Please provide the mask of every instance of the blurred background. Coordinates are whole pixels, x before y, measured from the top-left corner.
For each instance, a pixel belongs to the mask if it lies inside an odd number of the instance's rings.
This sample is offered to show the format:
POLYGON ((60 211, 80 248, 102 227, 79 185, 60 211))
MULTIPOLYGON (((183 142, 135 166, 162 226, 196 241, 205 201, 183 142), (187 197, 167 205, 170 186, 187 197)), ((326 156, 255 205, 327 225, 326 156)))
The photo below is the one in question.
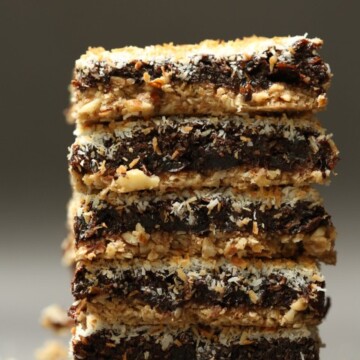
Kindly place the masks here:
POLYGON ((359 3, 355 1, 299 1, 279 0, 275 1, 163 0, 146 1, 96 0, 59 1, 39 0, 0 0, 0 110, 1 114, 0 169, 0 293, 0 359, 32 359, 34 350, 52 336, 37 325, 42 308, 54 302, 66 307, 71 304, 69 271, 60 264, 61 253, 60 245, 66 234, 65 226, 66 206, 70 193, 66 160, 67 148, 73 140, 73 128, 65 123, 63 113, 68 101, 68 86, 74 61, 90 46, 102 46, 107 48, 168 42, 191 43, 207 38, 231 39, 255 34, 268 36, 307 34, 324 38, 325 45, 321 53, 330 64, 335 75, 332 85, 328 110, 320 115, 325 125, 334 135, 341 152, 341 160, 331 186, 322 188, 327 207, 338 229, 338 265, 334 267, 323 267, 327 280, 328 293, 332 298, 332 308, 325 322, 321 327, 321 334, 328 347, 322 351, 322 360, 354 360, 360 358, 358 347, 360 332, 360 287, 359 283, 360 261, 359 177, 360 173, 359 60, 359 3))

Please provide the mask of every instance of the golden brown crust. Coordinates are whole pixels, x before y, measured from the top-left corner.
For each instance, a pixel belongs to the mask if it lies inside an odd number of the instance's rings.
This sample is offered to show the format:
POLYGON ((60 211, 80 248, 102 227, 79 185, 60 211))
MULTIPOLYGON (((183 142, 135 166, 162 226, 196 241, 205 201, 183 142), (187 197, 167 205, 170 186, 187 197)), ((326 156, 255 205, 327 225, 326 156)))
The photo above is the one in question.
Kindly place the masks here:
POLYGON ((304 311, 307 307, 300 305, 307 300, 298 299, 290 309, 276 308, 267 309, 261 308, 251 311, 246 308, 227 309, 216 306, 200 306, 191 304, 175 311, 159 312, 150 306, 141 304, 130 306, 122 302, 113 301, 99 300, 96 302, 91 302, 83 300, 77 303, 75 312, 78 323, 81 323, 85 327, 88 320, 99 319, 109 325, 114 327, 118 324, 135 325, 162 325, 171 324, 177 326, 184 326, 194 324, 199 324, 210 325, 214 327, 220 326, 247 326, 266 327, 270 328, 281 327, 299 328, 305 325, 318 325, 322 319, 313 316, 314 314, 304 311))
POLYGON ((211 84, 182 85, 164 83, 161 87, 161 91, 156 98, 151 95, 152 87, 146 83, 142 85, 128 84, 127 79, 115 78, 111 80, 111 92, 104 93, 103 91, 91 88, 83 91, 72 89, 72 105, 69 110, 67 118, 70 123, 78 122, 83 123, 107 122, 111 119, 138 117, 148 118, 160 115, 170 115, 189 114, 206 115, 211 114, 217 116, 229 114, 239 115, 250 112, 299 112, 325 109, 327 102, 326 94, 317 94, 310 90, 294 88, 290 85, 276 83, 269 88, 253 94, 252 101, 245 101, 244 96, 229 89, 223 88, 216 88, 211 84))
POLYGON ((254 36, 227 41, 221 40, 204 40, 197 44, 177 44, 169 43, 147 46, 143 48, 134 46, 113 49, 108 51, 101 47, 91 48, 76 62, 77 68, 86 68, 87 63, 95 61, 120 62, 129 62, 133 60, 155 61, 159 61, 163 59, 172 59, 179 62, 187 62, 190 57, 199 54, 210 54, 219 57, 235 55, 241 53, 248 56, 255 54, 261 53, 267 49, 273 47, 288 49, 299 40, 306 39, 318 47, 322 47, 323 41, 318 38, 309 39, 304 36, 271 37, 273 38, 254 36))
POLYGON ((69 234, 66 240, 67 246, 63 260, 66 265, 70 266, 76 261, 100 259, 112 259, 127 260, 135 258, 147 259, 152 261, 170 256, 180 256, 185 253, 190 256, 200 256, 205 259, 220 258, 224 257, 230 259, 234 257, 247 258, 251 257, 262 258, 277 258, 281 257, 292 258, 302 255, 311 257, 328 264, 336 264, 336 255, 334 248, 336 233, 333 227, 329 229, 321 227, 312 234, 299 234, 295 236, 285 235, 280 238, 261 238, 250 235, 245 237, 238 234, 211 234, 205 237, 201 237, 193 234, 173 233, 165 233, 157 232, 144 237, 145 233, 137 231, 125 236, 111 239, 100 239, 94 244, 79 243, 76 248, 73 234, 69 234))
MULTIPOLYGON (((241 190, 245 190, 252 186, 266 187, 273 186, 287 186, 289 185, 301 187, 309 185, 313 183, 321 184, 325 184, 329 183, 330 171, 326 171, 326 176, 320 170, 310 171, 292 171, 270 170, 263 168, 251 168, 241 166, 230 169, 216 171, 206 174, 190 171, 184 171, 176 173, 165 173, 158 176, 153 176, 154 181, 149 181, 149 177, 144 175, 143 173, 135 174, 126 182, 122 176, 117 180, 110 176, 104 176, 101 171, 91 174, 86 174, 82 175, 70 168, 71 180, 74 190, 84 193, 88 193, 101 190, 122 193, 148 189, 164 191, 172 190, 226 187, 232 187, 241 190), (134 179, 141 177, 138 182, 134 179)), ((134 169, 126 172, 127 174, 134 173, 134 169)))

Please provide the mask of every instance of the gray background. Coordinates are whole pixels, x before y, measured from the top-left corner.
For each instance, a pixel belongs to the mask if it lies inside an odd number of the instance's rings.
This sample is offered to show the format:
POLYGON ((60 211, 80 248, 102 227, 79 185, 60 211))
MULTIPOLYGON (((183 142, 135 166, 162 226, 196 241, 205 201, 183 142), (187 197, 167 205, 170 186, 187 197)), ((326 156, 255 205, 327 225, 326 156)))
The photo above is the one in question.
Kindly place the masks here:
POLYGON ((360 172, 359 159, 359 12, 355 1, 327 1, 323 0, 301 1, 221 1, 217 0, 165 1, 77 0, 73 1, 25 0, 0 0, 0 112, 1 116, 0 167, 1 176, 0 215, 0 360, 12 356, 18 359, 31 359, 34 349, 51 336, 37 325, 41 308, 56 301, 67 308, 71 300, 69 293, 70 275, 60 264, 60 244, 65 234, 65 206, 70 194, 68 182, 66 159, 67 146, 72 142, 72 128, 65 124, 62 112, 68 101, 67 87, 74 61, 89 46, 118 47, 131 44, 138 45, 166 42, 196 42, 205 38, 219 38, 230 39, 247 35, 294 35, 308 32, 310 36, 318 36, 326 40, 322 55, 330 64, 335 75, 330 95, 330 104, 326 113, 320 114, 325 125, 334 135, 343 157, 337 169, 339 176, 334 179, 331 186, 321 190, 325 197, 328 211, 332 214, 339 233, 337 247, 339 255, 337 267, 324 267, 328 285, 328 292, 333 301, 331 312, 320 330, 327 347, 322 353, 322 360, 360 359, 358 344, 360 332, 359 243, 359 191, 357 185, 360 172))

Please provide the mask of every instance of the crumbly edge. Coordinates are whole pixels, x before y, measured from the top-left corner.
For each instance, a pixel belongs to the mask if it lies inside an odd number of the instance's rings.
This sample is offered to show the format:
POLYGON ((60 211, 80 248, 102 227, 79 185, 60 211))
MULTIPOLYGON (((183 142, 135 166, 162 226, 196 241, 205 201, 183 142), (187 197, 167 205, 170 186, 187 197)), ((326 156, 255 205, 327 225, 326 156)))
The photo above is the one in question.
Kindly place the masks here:
POLYGON ((273 84, 270 88, 253 93, 251 101, 246 101, 243 95, 223 87, 217 88, 211 84, 179 84, 166 83, 157 85, 158 96, 152 97, 153 87, 148 84, 136 85, 133 79, 111 78, 111 91, 104 93, 101 89, 91 88, 81 91, 71 87, 71 106, 68 111, 67 118, 70 123, 86 123, 107 122, 111 119, 126 119, 131 117, 146 118, 162 115, 178 115, 188 114, 221 116, 227 114, 233 114, 240 115, 244 113, 267 112, 299 112, 319 110, 323 109, 327 103, 326 94, 317 94, 310 90, 303 89, 280 83, 273 84))
MULTIPOLYGON (((76 250, 77 252, 75 245, 75 239, 74 235, 72 231, 69 231, 67 236, 66 237, 62 242, 61 246, 62 250, 62 257, 61 259, 62 265, 70 268, 74 267, 77 261, 82 259, 77 255, 76 250)), ((86 252, 90 253, 91 251, 87 250, 86 252)), ((98 255, 94 254, 93 258, 98 255)))
POLYGON ((127 305, 123 302, 114 300, 110 301, 96 297, 96 300, 89 301, 85 299, 75 302, 73 306, 73 316, 75 317, 77 324, 81 324, 85 329, 94 327, 93 322, 101 321, 113 326, 117 324, 135 325, 159 325, 174 324, 174 326, 198 324, 209 325, 213 327, 232 326, 251 326, 277 328, 277 327, 300 328, 306 325, 318 325, 322 320, 311 312, 306 312, 303 306, 307 302, 306 299, 300 298, 293 303, 290 308, 260 308, 250 311, 246 308, 238 308, 232 309, 222 308, 218 306, 200 306, 193 304, 187 304, 182 308, 178 308, 174 311, 160 312, 148 305, 138 304, 127 305))
POLYGON ((59 335, 68 335, 71 328, 74 324, 73 320, 68 316, 67 311, 58 305, 54 304, 43 309, 41 316, 40 322, 43 327, 52 331, 59 335))

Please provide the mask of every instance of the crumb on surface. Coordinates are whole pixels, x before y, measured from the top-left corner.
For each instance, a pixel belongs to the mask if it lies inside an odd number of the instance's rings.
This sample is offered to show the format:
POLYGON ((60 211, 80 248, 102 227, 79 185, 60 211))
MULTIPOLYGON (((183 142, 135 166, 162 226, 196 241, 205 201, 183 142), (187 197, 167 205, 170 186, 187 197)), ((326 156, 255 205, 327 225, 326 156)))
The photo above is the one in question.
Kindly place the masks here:
POLYGON ((59 342, 55 340, 50 340, 45 343, 42 347, 36 350, 35 355, 35 359, 38 360, 65 360, 69 359, 68 354, 68 349, 64 344, 59 342))

